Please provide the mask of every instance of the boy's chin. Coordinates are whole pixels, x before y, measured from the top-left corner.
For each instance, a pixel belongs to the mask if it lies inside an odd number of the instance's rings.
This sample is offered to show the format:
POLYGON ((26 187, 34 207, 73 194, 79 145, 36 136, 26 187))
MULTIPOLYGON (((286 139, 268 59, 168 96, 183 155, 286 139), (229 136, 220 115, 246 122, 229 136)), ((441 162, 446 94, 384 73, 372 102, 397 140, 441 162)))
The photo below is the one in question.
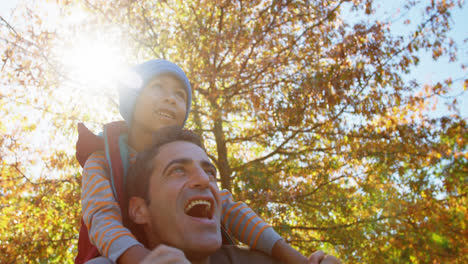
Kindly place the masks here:
POLYGON ((153 133, 159 131, 160 129, 173 128, 182 128, 182 124, 174 120, 169 122, 169 121, 157 123, 153 124, 152 128, 151 129, 153 133))

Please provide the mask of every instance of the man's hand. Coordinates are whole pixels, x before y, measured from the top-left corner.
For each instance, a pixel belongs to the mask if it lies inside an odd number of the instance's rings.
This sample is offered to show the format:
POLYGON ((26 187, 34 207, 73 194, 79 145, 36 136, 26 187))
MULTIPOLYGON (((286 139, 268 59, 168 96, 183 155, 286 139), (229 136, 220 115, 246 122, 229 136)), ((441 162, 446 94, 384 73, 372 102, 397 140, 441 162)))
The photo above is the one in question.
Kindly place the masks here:
POLYGON ((308 258, 308 264, 340 264, 341 262, 335 257, 330 255, 326 255, 323 251, 320 250, 315 252, 308 258))
POLYGON ((168 263, 175 264, 190 264, 190 261, 187 259, 182 251, 176 248, 171 247, 164 245, 160 245, 157 247, 146 256, 140 264, 170 264, 168 263))

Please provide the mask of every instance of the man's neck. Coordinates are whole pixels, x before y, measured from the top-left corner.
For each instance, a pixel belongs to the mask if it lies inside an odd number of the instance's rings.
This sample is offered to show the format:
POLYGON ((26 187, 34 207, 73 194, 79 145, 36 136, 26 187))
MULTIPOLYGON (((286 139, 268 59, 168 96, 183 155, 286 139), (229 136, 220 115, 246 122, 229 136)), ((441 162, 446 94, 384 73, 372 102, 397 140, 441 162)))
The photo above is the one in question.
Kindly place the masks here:
POLYGON ((130 147, 132 147, 135 151, 139 152, 143 151, 146 147, 151 146, 153 138, 153 133, 149 130, 139 126, 132 125, 130 128, 128 139, 128 143, 130 147))
POLYGON ((210 263, 209 258, 204 259, 206 260, 192 261, 190 262, 193 264, 208 264, 210 263))
POLYGON ((199 254, 195 255, 191 255, 190 253, 186 252, 184 252, 187 259, 193 264, 209 264, 210 262, 210 255, 207 255, 206 252, 202 255, 199 254))

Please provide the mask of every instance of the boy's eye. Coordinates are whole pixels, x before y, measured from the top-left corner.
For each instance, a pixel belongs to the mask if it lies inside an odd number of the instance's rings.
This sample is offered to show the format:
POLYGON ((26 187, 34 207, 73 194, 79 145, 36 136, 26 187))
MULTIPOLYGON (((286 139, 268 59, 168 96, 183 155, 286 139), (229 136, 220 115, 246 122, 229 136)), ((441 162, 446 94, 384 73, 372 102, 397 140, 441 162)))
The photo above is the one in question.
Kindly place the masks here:
POLYGON ((186 95, 185 92, 181 91, 177 91, 176 93, 176 97, 177 96, 185 100, 186 99, 186 95))
POLYGON ((158 83, 156 83, 151 86, 151 87, 153 90, 157 90, 161 89, 161 85, 158 83))

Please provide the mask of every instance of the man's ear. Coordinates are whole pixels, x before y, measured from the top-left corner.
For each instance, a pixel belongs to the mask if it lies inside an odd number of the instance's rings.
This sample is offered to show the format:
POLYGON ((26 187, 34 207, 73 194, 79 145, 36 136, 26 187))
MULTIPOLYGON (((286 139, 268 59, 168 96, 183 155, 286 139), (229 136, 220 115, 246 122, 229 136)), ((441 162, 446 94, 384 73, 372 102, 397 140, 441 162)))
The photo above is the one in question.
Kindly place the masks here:
POLYGON ((149 211, 147 204, 143 198, 139 197, 131 197, 129 201, 128 212, 130 218, 134 223, 139 224, 145 224, 149 223, 150 218, 149 211))

